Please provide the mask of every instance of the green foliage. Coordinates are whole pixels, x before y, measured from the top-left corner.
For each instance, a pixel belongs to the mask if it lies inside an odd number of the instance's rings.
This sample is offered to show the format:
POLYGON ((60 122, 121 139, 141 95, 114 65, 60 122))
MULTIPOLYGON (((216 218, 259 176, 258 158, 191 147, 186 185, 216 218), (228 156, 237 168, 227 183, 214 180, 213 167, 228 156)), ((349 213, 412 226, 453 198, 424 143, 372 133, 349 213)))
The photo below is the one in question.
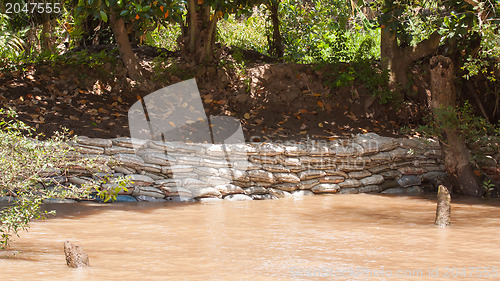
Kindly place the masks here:
POLYGON ((403 0, 399 1, 393 0, 375 0, 370 5, 374 11, 381 11, 377 19, 378 26, 383 26, 388 28, 395 33, 400 46, 410 46, 415 45, 426 38, 440 26, 443 19, 441 10, 445 1, 409 0, 403 0))
MULTIPOLYGON (((181 20, 183 9, 183 1, 157 0, 137 0, 133 1, 115 0, 79 0, 75 10, 76 16, 85 18, 86 16, 90 15, 107 23, 112 14, 114 14, 121 18, 126 22, 133 25, 133 29, 136 36, 140 36, 157 28, 158 24, 165 24, 171 21, 177 21, 181 20)), ((71 0, 66 0, 67 2, 72 3, 71 0)))
POLYGON ((99 18, 105 22, 108 22, 108 14, 112 13, 116 13, 125 20, 135 21, 146 25, 154 21, 160 21, 174 15, 171 11, 180 11, 181 9, 177 1, 154 0, 137 0, 133 1, 113 0, 96 1, 94 0, 79 0, 75 11, 91 15, 95 18, 99 18))
POLYGON ((0 64, 0 71, 10 71, 10 72, 19 70, 24 71, 31 65, 50 65, 56 73, 62 68, 71 67, 78 68, 85 67, 89 68, 98 73, 102 77, 110 78, 114 74, 104 67, 107 63, 114 67, 118 63, 117 58, 118 52, 117 48, 110 51, 104 51, 93 53, 84 50, 71 53, 61 54, 55 54, 48 52, 42 52, 37 55, 12 57, 4 65, 0 64))
POLYGON ((214 62, 215 56, 215 41, 212 36, 217 35, 217 24, 222 19, 228 20, 230 15, 235 15, 235 19, 239 19, 243 16, 249 16, 252 12, 252 8, 263 3, 263 0, 238 0, 234 1, 222 0, 188 0, 186 4, 187 15, 184 20, 179 22, 183 27, 183 34, 179 39, 189 60, 193 60, 202 64, 210 64, 214 62))
POLYGON ((12 239, 12 234, 19 236, 18 232, 22 230, 27 231, 29 227, 29 222, 32 220, 44 218, 47 214, 54 214, 54 212, 40 212, 40 206, 43 200, 39 197, 30 195, 20 197, 16 200, 14 205, 10 206, 8 210, 3 210, 0 214, 0 231, 1 235, 0 240, 0 250, 8 247, 9 243, 12 239))
POLYGON ((469 32, 469 25, 472 20, 473 22, 474 14, 472 13, 467 13, 467 9, 462 8, 466 6, 462 6, 456 11, 451 12, 449 16, 444 17, 443 22, 440 28, 440 32, 446 40, 454 41, 458 44, 463 46, 468 43, 465 41, 460 41, 466 38, 469 32))
POLYGON ((378 45, 380 41, 379 30, 372 30, 363 13, 357 10, 357 17, 351 16, 351 10, 358 8, 352 6, 352 1, 318 0, 306 3, 296 0, 284 0, 280 6, 281 28, 285 49, 285 58, 292 61, 307 63, 322 62, 349 62, 359 58, 359 52, 367 59, 375 59, 380 57, 378 45))
POLYGON ((483 182, 484 195, 483 198, 487 199, 491 197, 491 192, 494 191, 495 187, 495 184, 491 182, 491 181, 489 178, 488 180, 483 182))
POLYGON ((11 18, 6 14, 0 12, 0 58, 3 58, 19 56, 24 49, 24 40, 20 36, 19 32, 15 32, 11 24, 11 18))
POLYGON ((467 79, 473 76, 481 74, 494 82, 495 78, 494 71, 500 68, 500 63, 494 61, 500 56, 500 39, 498 26, 500 6, 497 1, 481 0, 464 1, 460 0, 442 0, 438 1, 410 0, 397 1, 393 0, 377 0, 372 3, 374 10, 382 10, 378 19, 378 24, 387 27, 396 34, 400 46, 412 46, 425 39, 433 32, 437 30, 442 36, 441 41, 445 43, 445 53, 449 55, 458 52, 461 56, 456 59, 454 63, 460 66, 464 72, 463 77, 467 79))
POLYGON ((262 14, 258 13, 254 13, 250 17, 244 18, 236 19, 235 15, 228 16, 227 19, 223 19, 218 23, 217 36, 221 42, 228 46, 232 46, 244 49, 252 49, 261 53, 266 54, 267 52, 267 40, 265 36, 265 21, 262 14))
POLYGON ((494 71, 500 69, 500 61, 496 58, 500 58, 500 38, 498 24, 484 23, 481 27, 477 26, 472 31, 481 34, 481 42, 476 53, 469 54, 465 59, 464 65, 461 67, 464 72, 463 77, 469 79, 474 76, 480 75, 480 74, 487 78, 491 82, 495 82, 497 78, 494 71))
POLYGON ((368 60, 358 59, 353 62, 348 64, 341 64, 337 63, 333 64, 320 64, 318 68, 324 73, 326 83, 329 87, 334 89, 339 88, 346 88, 355 85, 358 87, 362 85, 366 90, 379 99, 380 103, 384 104, 394 101, 394 95, 387 87, 389 76, 387 70, 381 70, 378 65, 374 65, 368 60))
POLYGON ((178 51, 179 47, 177 40, 181 34, 181 30, 179 25, 171 23, 160 26, 151 32, 146 33, 146 44, 157 47, 166 49, 170 51, 178 51))
MULTIPOLYGON (((1 6, 6 9, 0 12, 0 30, 6 26, 17 43, 15 49, 9 50, 5 55, 14 58, 21 55, 26 56, 37 56, 31 52, 38 51, 41 47, 40 40, 42 27, 41 25, 45 18, 49 20, 51 27, 54 27, 61 22, 67 13, 60 0, 46 0, 42 1, 22 0, 10 0, 1 6), (28 32, 33 30, 33 34, 28 39, 28 32), (7 21, 6 25, 4 20, 7 21)), ((56 46, 61 43, 64 39, 63 33, 65 32, 63 28, 51 28, 51 41, 56 46)), ((0 55, 3 48, 2 49, 0 45, 0 55)))
POLYGON ((65 132, 56 135, 48 141, 39 141, 37 137, 33 138, 27 137, 34 131, 29 126, 15 119, 17 115, 11 110, 0 109, 0 115, 6 116, 0 120, 0 175, 0 196, 7 196, 11 198, 11 203, 0 210, 0 248, 7 247, 13 236, 19 236, 19 231, 28 229, 30 220, 43 218, 50 213, 40 211, 40 206, 45 199, 54 198, 62 199, 67 198, 86 198, 91 190, 99 186, 98 181, 91 181, 87 184, 80 186, 62 183, 60 176, 72 167, 84 167, 91 171, 99 169, 99 165, 94 159, 84 158, 74 158, 74 148, 67 143, 71 140, 65 132))
POLYGON ((100 179, 101 184, 112 184, 107 188, 101 188, 100 186, 96 186, 95 189, 97 193, 97 197, 104 202, 112 202, 117 200, 117 196, 120 191, 128 192, 127 185, 131 181, 124 177, 114 178, 110 178, 108 175, 100 179))
POLYGON ((472 106, 466 101, 463 106, 455 107, 449 107, 436 109, 433 116, 428 116, 426 123, 428 125, 418 126, 417 131, 428 137, 438 137, 443 142, 447 142, 443 135, 445 131, 452 131, 461 136, 469 143, 474 142, 486 136, 500 136, 500 122, 497 125, 489 123, 486 119, 474 115, 472 106))
POLYGON ((259 5, 265 2, 262 0, 232 0, 234 1, 226 0, 197 0, 196 2, 202 7, 210 7, 216 14, 220 18, 228 19, 230 14, 234 14, 238 18, 245 15, 248 16, 252 13, 252 8, 259 5))
POLYGON ((91 53, 86 50, 78 51, 71 54, 59 55, 53 55, 47 59, 47 63, 51 63, 52 67, 56 69, 66 67, 70 67, 79 68, 83 67, 91 69, 97 73, 98 73, 101 78, 114 78, 114 73, 104 66, 107 64, 113 67, 118 63, 119 63, 117 59, 118 54, 118 50, 116 48, 109 51, 104 50, 100 52, 91 53))
MULTIPOLYGON (((461 52, 461 56, 457 62, 463 71, 462 76, 467 79, 480 74, 494 81, 496 79, 494 74, 495 60, 500 54, 500 49, 498 45, 500 38, 498 34, 498 25, 494 23, 495 19, 479 24, 479 16, 484 12, 494 15, 498 14, 495 7, 487 7, 480 1, 481 5, 474 7, 468 4, 457 1, 450 1, 450 8, 455 9, 452 13, 444 18, 443 23, 439 31, 451 47, 461 52), (489 64, 493 60, 493 65, 489 64), (478 47, 478 41, 480 42, 478 47)), ((498 68, 498 63, 495 68, 498 68)))

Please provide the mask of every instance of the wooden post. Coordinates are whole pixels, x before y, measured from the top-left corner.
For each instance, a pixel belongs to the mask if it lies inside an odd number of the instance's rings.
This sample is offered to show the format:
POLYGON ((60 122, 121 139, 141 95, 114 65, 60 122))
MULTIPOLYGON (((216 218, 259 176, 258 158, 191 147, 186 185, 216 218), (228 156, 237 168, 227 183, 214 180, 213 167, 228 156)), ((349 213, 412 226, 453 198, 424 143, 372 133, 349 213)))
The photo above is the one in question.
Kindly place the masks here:
POLYGON ((64 244, 64 250, 67 264, 69 267, 76 268, 90 266, 89 264, 89 260, 88 255, 80 246, 73 244, 68 241, 67 240, 64 244))
POLYGON ((451 207, 450 203, 451 201, 451 197, 449 192, 447 188, 443 185, 439 185, 437 196, 437 206, 436 213, 435 224, 440 227, 447 227, 451 225, 451 207))

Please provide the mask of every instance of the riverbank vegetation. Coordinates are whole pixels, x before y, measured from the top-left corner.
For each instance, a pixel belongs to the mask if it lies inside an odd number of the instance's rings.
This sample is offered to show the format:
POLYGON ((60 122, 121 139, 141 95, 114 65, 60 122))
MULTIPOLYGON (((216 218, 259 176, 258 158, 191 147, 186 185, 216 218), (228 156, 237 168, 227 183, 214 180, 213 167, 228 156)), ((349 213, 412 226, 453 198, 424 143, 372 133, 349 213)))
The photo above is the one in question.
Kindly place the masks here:
MULTIPOLYGON (((102 201, 109 201, 116 197, 117 190, 105 190, 100 187, 102 183, 106 183, 107 179, 97 174, 103 167, 103 163, 92 158, 77 157, 77 153, 70 143, 75 141, 74 137, 70 138, 67 132, 56 132, 54 136, 43 141, 39 140, 40 135, 36 135, 34 130, 23 122, 16 119, 17 115, 14 111, 0 109, 0 196, 3 201, 7 201, 8 206, 1 209, 0 216, 0 249, 6 248, 11 240, 22 230, 28 230, 30 220, 43 219, 55 212, 41 211, 41 203, 61 202, 84 199, 90 199, 91 192, 102 201), (95 177, 79 185, 68 183, 66 176, 69 172, 78 173, 78 170, 90 171, 95 177)), ((126 179, 119 178, 116 185, 120 189, 125 189, 126 179)))
POLYGON ((241 119, 247 140, 267 140, 310 137, 330 140, 368 131, 391 136, 438 136, 444 145, 454 144, 462 150, 447 150, 448 156, 467 155, 455 158, 461 165, 447 169, 456 192, 477 196, 496 194, 491 183, 500 181, 485 173, 474 161, 476 155, 469 155, 467 146, 499 134, 500 104, 500 47, 498 1, 470 0, 413 1, 376 0, 368 1, 324 0, 249 0, 245 1, 195 0, 180 1, 174 0, 79 0, 43 1, 44 5, 22 0, 10 0, 0 3, 0 100, 5 108, 12 108, 20 113, 19 118, 52 139, 45 147, 29 144, 25 133, 7 122, 2 125, 2 180, 0 184, 5 195, 18 194, 17 206, 2 214, 2 232, 5 240, 32 219, 40 217, 39 202, 50 197, 86 196, 81 190, 42 189, 48 169, 63 169, 68 163, 64 156, 68 148, 60 145, 67 139, 53 133, 64 126, 76 134, 100 137, 128 136, 127 110, 138 98, 155 90, 189 78, 196 77, 207 113, 211 115, 230 115, 241 119), (465 181, 474 183, 464 187, 465 181), (436 96, 437 92, 449 94, 436 96))
POLYGON ((74 161, 69 154, 71 148, 68 144, 66 136, 62 134, 56 134, 50 141, 40 142, 30 137, 33 130, 22 122, 11 119, 16 117, 15 112, 1 109, 0 130, 0 188, 0 196, 9 200, 11 204, 8 208, 3 208, 0 214, 0 248, 6 248, 13 235, 17 235, 20 230, 27 230, 30 220, 43 218, 49 213, 40 211, 40 206, 44 200, 48 200, 85 197, 90 188, 78 188, 74 185, 63 186, 60 182, 62 178, 61 170, 66 170, 71 166, 84 164, 87 160, 74 161), (12 120, 6 120, 7 116, 12 120))

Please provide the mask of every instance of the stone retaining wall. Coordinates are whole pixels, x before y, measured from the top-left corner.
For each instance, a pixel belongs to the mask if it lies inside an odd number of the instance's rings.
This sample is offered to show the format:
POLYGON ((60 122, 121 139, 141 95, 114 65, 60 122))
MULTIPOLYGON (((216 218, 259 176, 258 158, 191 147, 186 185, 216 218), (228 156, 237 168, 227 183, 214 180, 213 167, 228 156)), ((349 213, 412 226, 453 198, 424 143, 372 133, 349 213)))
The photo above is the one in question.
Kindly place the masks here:
MULTIPOLYGON (((322 142, 315 141, 279 143, 275 142, 240 144, 214 144, 148 141, 127 138, 103 139, 80 137, 74 146, 86 157, 97 157, 107 163, 107 167, 98 176, 107 175, 113 177, 126 176, 132 180, 127 192, 121 192, 120 200, 129 201, 198 200, 202 201, 223 199, 232 200, 256 200, 329 193, 409 193, 422 192, 422 186, 433 182, 440 177, 445 177, 442 151, 438 143, 432 140, 381 137, 372 133, 357 136, 351 139, 322 142)), ((85 171, 73 170, 74 173, 84 173, 68 178, 71 183, 80 184, 88 180, 90 175, 84 175, 85 171)), ((114 183, 107 183, 105 187, 112 187, 114 183)))

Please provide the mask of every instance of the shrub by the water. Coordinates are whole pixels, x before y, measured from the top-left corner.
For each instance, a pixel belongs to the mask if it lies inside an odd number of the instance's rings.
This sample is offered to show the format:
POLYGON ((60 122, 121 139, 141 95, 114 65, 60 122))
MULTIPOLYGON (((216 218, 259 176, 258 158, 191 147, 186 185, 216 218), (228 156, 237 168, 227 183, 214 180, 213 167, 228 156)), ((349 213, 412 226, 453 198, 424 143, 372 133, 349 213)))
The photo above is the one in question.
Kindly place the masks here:
POLYGON ((78 167, 91 170, 99 167, 97 161, 75 157, 75 150, 67 143, 71 140, 66 133, 61 133, 48 140, 40 141, 37 136, 33 137, 33 129, 22 122, 16 120, 16 113, 11 110, 0 109, 0 196, 9 203, 0 210, 0 248, 7 247, 13 236, 19 236, 19 231, 28 229, 30 221, 37 219, 42 219, 53 212, 42 211, 40 207, 44 200, 51 198, 60 199, 70 198, 77 199, 86 198, 93 189, 99 190, 97 181, 91 181, 87 184, 80 186, 65 183, 62 176, 72 167, 78 167))

